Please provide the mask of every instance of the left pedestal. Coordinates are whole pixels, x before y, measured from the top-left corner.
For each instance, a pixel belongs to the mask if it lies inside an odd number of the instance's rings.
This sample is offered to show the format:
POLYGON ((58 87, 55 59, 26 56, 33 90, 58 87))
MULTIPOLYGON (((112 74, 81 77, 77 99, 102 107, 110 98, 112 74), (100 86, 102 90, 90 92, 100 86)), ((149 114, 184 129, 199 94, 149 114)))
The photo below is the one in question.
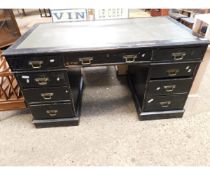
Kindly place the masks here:
POLYGON ((79 124, 80 113, 82 96, 83 84, 83 78, 81 72, 81 68, 77 67, 66 69, 62 62, 62 58, 55 57, 51 56, 44 56, 35 58, 30 56, 26 57, 23 56, 22 58, 18 57, 8 57, 7 60, 21 88, 21 90, 24 96, 27 107, 30 109, 33 116, 33 121, 34 125, 38 128, 46 127, 67 126, 74 126, 79 124))

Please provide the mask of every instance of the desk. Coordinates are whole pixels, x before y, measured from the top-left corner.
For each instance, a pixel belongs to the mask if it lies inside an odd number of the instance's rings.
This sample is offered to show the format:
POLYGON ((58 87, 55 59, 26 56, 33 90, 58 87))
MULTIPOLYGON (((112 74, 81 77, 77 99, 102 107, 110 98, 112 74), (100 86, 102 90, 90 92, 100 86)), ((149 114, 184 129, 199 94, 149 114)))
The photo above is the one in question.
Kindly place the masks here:
POLYGON ((133 95, 138 115, 140 120, 146 120, 182 117, 184 110, 184 105, 190 90, 197 71, 209 43, 208 39, 201 39, 192 35, 190 31, 186 27, 174 20, 168 17, 156 17, 152 18, 126 19, 115 20, 78 22, 72 23, 52 23, 36 25, 18 40, 14 45, 7 49, 4 53, 20 85, 28 106, 31 110, 33 117, 33 122, 36 127, 61 126, 79 125, 81 103, 82 103, 83 80, 81 72, 82 67, 113 65, 120 65, 124 64, 128 65, 128 72, 127 76, 128 84, 133 95))

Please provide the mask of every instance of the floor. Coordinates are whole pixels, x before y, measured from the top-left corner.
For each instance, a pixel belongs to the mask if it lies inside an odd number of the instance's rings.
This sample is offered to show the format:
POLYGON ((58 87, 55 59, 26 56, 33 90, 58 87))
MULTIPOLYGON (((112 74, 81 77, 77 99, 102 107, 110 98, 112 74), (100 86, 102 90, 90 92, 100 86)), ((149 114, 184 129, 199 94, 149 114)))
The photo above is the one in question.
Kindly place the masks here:
POLYGON ((80 125, 76 127, 62 127, 54 128, 36 129, 31 122, 32 116, 28 110, 0 112, 0 165, 23 165, 27 166, 32 165, 54 165, 63 166, 68 165, 72 166, 99 165, 131 166, 144 165, 210 165, 210 91, 209 87, 210 81, 210 65, 208 65, 207 70, 199 88, 198 96, 193 98, 189 98, 185 107, 186 111, 182 119, 175 119, 148 121, 138 121, 137 115, 131 94, 127 86, 126 81, 117 81, 117 79, 114 67, 109 67, 87 68, 83 70, 86 87, 83 94, 83 104, 80 125))

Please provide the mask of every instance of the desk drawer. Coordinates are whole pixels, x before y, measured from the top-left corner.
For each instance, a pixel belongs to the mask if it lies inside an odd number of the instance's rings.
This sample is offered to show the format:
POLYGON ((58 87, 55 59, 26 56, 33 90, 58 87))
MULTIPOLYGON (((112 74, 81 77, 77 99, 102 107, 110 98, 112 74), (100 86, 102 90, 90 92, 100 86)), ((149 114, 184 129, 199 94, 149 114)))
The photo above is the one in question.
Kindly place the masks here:
POLYGON ((176 94, 181 93, 185 93, 189 92, 192 84, 193 79, 191 78, 186 78, 182 79, 177 79, 159 80, 151 80, 149 81, 147 94, 160 95, 176 94))
POLYGON ((152 65, 150 68, 150 77, 151 79, 160 78, 164 78, 181 77, 189 77, 193 75, 196 70, 197 66, 201 63, 178 63, 174 64, 164 64, 152 65))
POLYGON ((57 101, 62 101, 66 100, 70 101, 71 99, 70 88, 68 87, 47 87, 43 88, 38 88, 24 89, 23 92, 25 99, 29 104, 38 103, 57 101))
POLYGON ((205 53, 207 46, 198 46, 186 47, 182 46, 184 47, 168 48, 163 48, 155 50, 154 49, 153 56, 153 60, 156 61, 179 61, 196 60, 201 60, 203 57, 205 53))
POLYGON ((160 96, 148 96, 144 102, 143 111, 161 111, 176 110, 183 109, 185 102, 187 98, 187 94, 183 94, 181 95, 160 96))
POLYGON ((73 107, 71 103, 52 103, 54 104, 37 105, 30 105, 30 109, 33 115, 33 119, 37 120, 48 119, 52 119, 67 118, 71 118, 75 117, 73 110, 73 107))
POLYGON ((140 61, 149 61, 151 60, 152 50, 150 49, 132 49, 132 50, 112 51, 108 51, 105 53, 92 53, 86 52, 78 54, 76 52, 74 55, 70 56, 65 56, 64 61, 65 66, 68 67, 74 65, 81 65, 86 66, 91 65, 115 63, 132 63, 140 61))
POLYGON ((68 76, 66 71, 52 71, 50 72, 38 72, 40 73, 33 72, 21 73, 17 73, 16 76, 20 84, 23 88, 32 88, 52 86, 58 87, 59 86, 64 86, 69 84, 68 76))
POLYGON ((128 51, 112 53, 111 52, 110 57, 112 61, 112 62, 116 62, 116 63, 120 62, 121 63, 123 62, 128 63, 132 63, 142 61, 151 61, 152 54, 152 50, 150 49, 136 49, 138 50, 128 51))
POLYGON ((63 61, 62 57, 50 56, 45 56, 39 55, 41 56, 24 56, 20 58, 19 57, 15 58, 8 58, 7 60, 9 64, 11 69, 14 70, 39 70, 51 68, 60 68, 64 67, 63 61))

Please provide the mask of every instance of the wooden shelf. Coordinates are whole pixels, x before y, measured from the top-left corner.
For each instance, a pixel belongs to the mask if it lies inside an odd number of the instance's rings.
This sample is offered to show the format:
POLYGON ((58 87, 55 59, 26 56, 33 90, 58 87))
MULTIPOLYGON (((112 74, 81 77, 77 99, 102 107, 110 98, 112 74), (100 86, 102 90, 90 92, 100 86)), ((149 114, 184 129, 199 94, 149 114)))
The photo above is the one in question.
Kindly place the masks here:
POLYGON ((19 37, 20 36, 14 36, 9 33, 4 32, 0 32, 1 37, 0 44, 1 48, 8 46, 14 43, 19 37))
POLYGON ((2 48, 10 45, 18 39, 21 35, 15 19, 15 17, 12 10, 5 9, 7 10, 0 9, 0 19, 1 25, 3 21, 3 23, 3 24, 0 29, 0 48, 2 48), (5 22, 7 23, 4 24, 4 22, 5 22))

